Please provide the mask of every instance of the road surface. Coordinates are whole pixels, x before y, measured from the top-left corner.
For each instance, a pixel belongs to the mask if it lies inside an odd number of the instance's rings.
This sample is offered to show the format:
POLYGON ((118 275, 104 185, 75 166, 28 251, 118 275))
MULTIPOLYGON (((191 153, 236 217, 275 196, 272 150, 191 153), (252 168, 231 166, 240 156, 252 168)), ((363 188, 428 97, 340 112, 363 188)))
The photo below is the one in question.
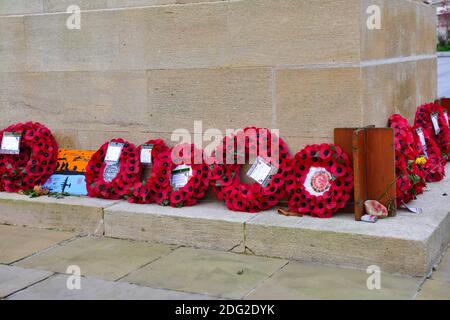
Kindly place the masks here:
POLYGON ((439 57, 438 60, 438 96, 441 97, 450 97, 450 57, 439 57))

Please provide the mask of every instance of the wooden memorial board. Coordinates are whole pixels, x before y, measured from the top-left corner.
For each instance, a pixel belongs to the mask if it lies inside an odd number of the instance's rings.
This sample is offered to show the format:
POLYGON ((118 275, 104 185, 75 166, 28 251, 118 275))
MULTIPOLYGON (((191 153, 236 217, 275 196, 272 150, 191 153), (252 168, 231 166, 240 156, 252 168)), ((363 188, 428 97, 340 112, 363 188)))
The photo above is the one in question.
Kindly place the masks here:
POLYGON ((85 172, 88 163, 95 151, 59 149, 57 166, 55 172, 42 187, 47 188, 51 191, 49 192, 66 193, 72 195, 82 196, 87 194, 85 178, 85 172))
POLYGON ((396 191, 394 133, 392 128, 383 128, 367 127, 365 128, 339 128, 335 129, 335 144, 341 146, 350 156, 353 162, 354 174, 354 206, 352 211, 355 213, 355 219, 359 222, 364 214, 364 202, 367 200, 376 200, 388 207, 392 208, 391 212, 394 216, 396 211, 395 204, 396 191))

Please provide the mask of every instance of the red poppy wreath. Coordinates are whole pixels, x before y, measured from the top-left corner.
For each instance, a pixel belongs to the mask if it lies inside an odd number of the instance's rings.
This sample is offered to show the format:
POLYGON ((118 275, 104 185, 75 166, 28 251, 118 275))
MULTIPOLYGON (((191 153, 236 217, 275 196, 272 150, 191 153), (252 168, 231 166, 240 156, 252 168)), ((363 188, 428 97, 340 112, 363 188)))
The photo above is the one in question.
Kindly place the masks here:
POLYGON ((38 185, 44 184, 54 171, 56 167, 58 156, 58 147, 55 139, 49 129, 39 123, 28 122, 24 124, 20 123, 8 127, 0 132, 0 140, 1 142, 5 133, 20 133, 20 154, 0 154, 0 191, 14 192, 31 190, 38 185))
POLYGON ((288 179, 290 154, 286 145, 281 138, 272 133, 268 129, 249 127, 227 136, 212 154, 212 163, 210 166, 210 183, 219 200, 223 200, 229 209, 235 211, 255 213, 272 208, 285 196, 285 184, 288 179), (251 184, 246 184, 240 181, 240 172, 243 164, 249 162, 253 156, 258 162, 258 159, 271 169, 273 174, 268 175, 264 182, 255 182, 251 184))
POLYGON ((394 129, 395 154, 396 184, 397 206, 400 207, 403 202, 407 203, 417 198, 417 195, 423 193, 423 190, 426 185, 425 180, 425 172, 423 166, 420 161, 416 161, 421 155, 417 149, 417 148, 412 129, 407 120, 400 115, 396 114, 390 117, 389 122, 390 127, 394 129))
POLYGON ((435 140, 442 153, 445 160, 450 162, 450 131, 449 127, 448 120, 445 115, 443 107, 433 103, 420 106, 417 110, 415 118, 415 126, 424 128, 426 130, 430 133, 430 137, 435 140))
POLYGON ((141 168, 139 160, 139 154, 134 145, 121 139, 114 139, 110 142, 106 142, 92 157, 88 163, 86 170, 86 185, 89 197, 94 197, 117 200, 128 194, 134 185, 140 178, 141 172, 141 168), (119 160, 116 165, 109 165, 105 160, 107 153, 108 147, 110 143, 114 143, 123 144, 119 160))
POLYGON ((344 207, 350 198, 353 187, 353 171, 349 157, 339 146, 328 144, 310 145, 296 154, 292 161, 290 179, 286 189, 290 195, 289 200, 289 210, 293 212, 297 212, 301 214, 309 214, 314 217, 323 218, 329 218, 340 209, 344 207))
POLYGON ((155 171, 158 186, 155 187, 155 194, 153 195, 155 202, 161 205, 179 208, 186 206, 192 206, 205 197, 208 186, 208 167, 204 161, 203 154, 203 150, 197 148, 192 144, 180 144, 167 151, 161 152, 157 157, 157 161, 160 169, 155 171))
MULTIPOLYGON (((144 181, 137 181, 134 185, 128 196, 128 202, 133 203, 147 204, 156 202, 160 203, 163 199, 162 195, 160 190, 162 186, 166 186, 170 178, 170 171, 169 167, 170 163, 167 159, 160 156, 162 153, 166 153, 166 157, 169 148, 162 139, 156 139, 155 140, 151 140, 145 143, 145 145, 152 145, 153 147, 151 151, 152 160, 150 177, 144 181), (161 196, 158 197, 159 193, 161 196)), ((141 153, 142 146, 137 147, 137 154, 141 153)))
POLYGON ((425 162, 422 166, 426 182, 437 182, 442 180, 445 176, 445 166, 447 161, 443 158, 442 154, 439 148, 435 142, 431 137, 430 132, 422 128, 418 127, 413 128, 414 133, 414 137, 416 145, 419 155, 423 155, 426 159, 416 162, 425 162))

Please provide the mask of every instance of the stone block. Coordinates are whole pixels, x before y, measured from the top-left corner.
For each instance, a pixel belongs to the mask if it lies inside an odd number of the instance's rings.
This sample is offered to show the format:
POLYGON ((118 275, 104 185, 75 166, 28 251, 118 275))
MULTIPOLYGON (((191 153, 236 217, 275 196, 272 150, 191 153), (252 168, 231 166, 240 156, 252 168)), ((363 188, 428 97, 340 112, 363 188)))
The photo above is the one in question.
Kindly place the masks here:
POLYGON ((26 33, 25 35, 24 18, 21 16, 13 16, 11 17, 0 17, 0 61, 3 61, 0 65, 0 72, 4 72, 23 71, 27 70, 26 33))
POLYGON ((120 203, 105 210, 105 235, 110 237, 140 240, 213 249, 230 250, 244 242, 244 224, 254 216, 250 214, 229 212, 220 202, 215 202, 204 203, 191 207, 177 209, 155 205, 141 205, 125 203, 120 203))
POLYGON ((68 240, 76 236, 76 233, 30 228, 26 228, 14 226, 0 225, 0 263, 5 264, 9 264, 27 257, 40 251, 56 245, 66 240, 68 240))
POLYGON ((43 123, 53 130, 74 130, 123 131, 138 130, 147 127, 149 118, 146 118, 146 105, 147 101, 145 72, 112 72, 85 72, 11 73, 5 74, 5 114, 4 121, 11 123, 28 120, 38 121, 43 123))
POLYGON ((436 34, 436 16, 435 8, 417 1, 387 0, 361 0, 361 60, 379 60, 400 57, 427 55, 434 55, 436 51, 436 34), (377 5, 381 10, 381 29, 368 30, 367 21, 372 14, 367 13, 368 6, 377 5))
POLYGON ((381 285, 381 289, 377 290, 368 290, 367 283, 368 275, 366 270, 344 269, 340 268, 291 262, 249 294, 245 299, 254 300, 370 300, 411 300, 415 295, 422 281, 420 278, 416 278, 400 276, 395 276, 384 273, 380 273, 381 285))
POLYGON ((230 253, 225 253, 207 250, 198 250, 190 248, 180 248, 159 260, 129 275, 121 280, 142 285, 211 295, 223 298, 240 299, 255 287, 285 265, 288 261, 230 253))
POLYGON ((68 290, 66 284, 70 276, 62 275, 56 275, 25 290, 8 297, 8 300, 208 300, 213 298, 204 295, 187 293, 168 290, 143 287, 126 283, 120 283, 108 281, 90 277, 86 277, 81 278, 81 290, 68 290))
POLYGON ((43 0, 2 0, 0 3, 0 15, 17 15, 24 14, 43 13, 43 0))
POLYGON ((18 262, 16 265, 27 268, 49 270, 60 273, 66 273, 67 268, 72 265, 79 266, 82 276, 92 276, 107 280, 114 281, 164 255, 169 253, 172 249, 169 245, 151 244, 104 238, 84 237, 60 246, 55 247, 47 251, 18 262))
POLYGON ((0 265, 0 300, 14 293, 30 286, 52 275, 52 273, 44 271, 25 269, 17 267, 11 266, 0 265))
POLYGON ((103 209, 117 202, 115 201, 83 197, 66 197, 63 199, 57 199, 46 197, 32 198, 22 195, 2 192, 0 195, 0 223, 41 228, 48 228, 102 235, 103 233, 103 209))
POLYGON ((150 127, 152 131, 169 133, 176 129, 183 128, 193 131, 194 121, 202 121, 204 131, 210 128, 221 129, 225 135, 225 129, 237 129, 247 126, 257 126, 270 127, 272 123, 272 73, 270 68, 244 68, 230 69, 194 69, 172 70, 153 70, 147 72, 148 86, 148 115, 150 119, 150 127))
POLYGON ((417 296, 417 300, 450 300, 450 282, 435 280, 429 280, 425 282, 417 296))
POLYGON ((281 69, 276 71, 276 126, 284 133, 295 136, 328 137, 333 136, 333 129, 337 127, 351 127, 361 125, 362 114, 360 106, 361 84, 360 68, 306 68, 304 69, 281 69))
POLYGON ((436 95, 437 83, 436 77, 432 75, 436 70, 436 58, 429 59, 421 59, 414 61, 369 65, 362 66, 363 92, 363 121, 364 125, 368 125, 373 124, 382 127, 386 126, 389 116, 395 113, 399 113, 406 117, 413 124, 416 108, 421 104, 433 101, 436 95))

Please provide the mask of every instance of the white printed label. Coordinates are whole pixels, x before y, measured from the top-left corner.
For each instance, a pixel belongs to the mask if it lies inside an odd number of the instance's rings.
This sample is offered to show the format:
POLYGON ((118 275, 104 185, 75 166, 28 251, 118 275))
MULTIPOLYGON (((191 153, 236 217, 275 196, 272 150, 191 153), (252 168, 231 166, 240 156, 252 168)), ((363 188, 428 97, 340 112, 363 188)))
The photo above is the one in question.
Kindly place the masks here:
POLYGON ((427 146, 426 141, 422 128, 417 128, 416 131, 420 139, 421 144, 423 148, 426 158, 428 158, 427 151, 427 146))
POLYGON ((124 144, 122 143, 120 143, 110 142, 108 146, 108 147, 105 158, 105 162, 110 163, 115 163, 119 162, 120 156, 121 155, 124 144))
POLYGON ((437 135, 439 134, 441 130, 439 124, 438 117, 438 113, 433 113, 432 115, 431 113, 431 118, 435 132, 436 136, 437 135))
POLYGON ((152 145, 142 145, 141 148, 140 158, 140 162, 145 165, 151 165, 152 163, 152 151, 154 146, 152 145))
POLYGON ((319 167, 311 167, 309 172, 305 180, 304 185, 305 189, 313 196, 321 196, 330 190, 331 186, 332 176, 325 168, 319 167))
POLYGON ((247 173, 247 176, 254 180, 255 181, 262 186, 265 187, 268 185, 273 175, 276 173, 277 169, 272 165, 268 163, 261 157, 257 157, 254 164, 252 166, 247 173))
POLYGON ((171 177, 170 182, 173 188, 179 189, 183 187, 188 183, 189 179, 192 175, 192 167, 184 164, 176 167, 171 173, 171 177))
POLYGON ((20 152, 20 143, 21 135, 20 133, 4 132, 1 144, 1 149, 0 153, 5 154, 19 154, 20 152))

